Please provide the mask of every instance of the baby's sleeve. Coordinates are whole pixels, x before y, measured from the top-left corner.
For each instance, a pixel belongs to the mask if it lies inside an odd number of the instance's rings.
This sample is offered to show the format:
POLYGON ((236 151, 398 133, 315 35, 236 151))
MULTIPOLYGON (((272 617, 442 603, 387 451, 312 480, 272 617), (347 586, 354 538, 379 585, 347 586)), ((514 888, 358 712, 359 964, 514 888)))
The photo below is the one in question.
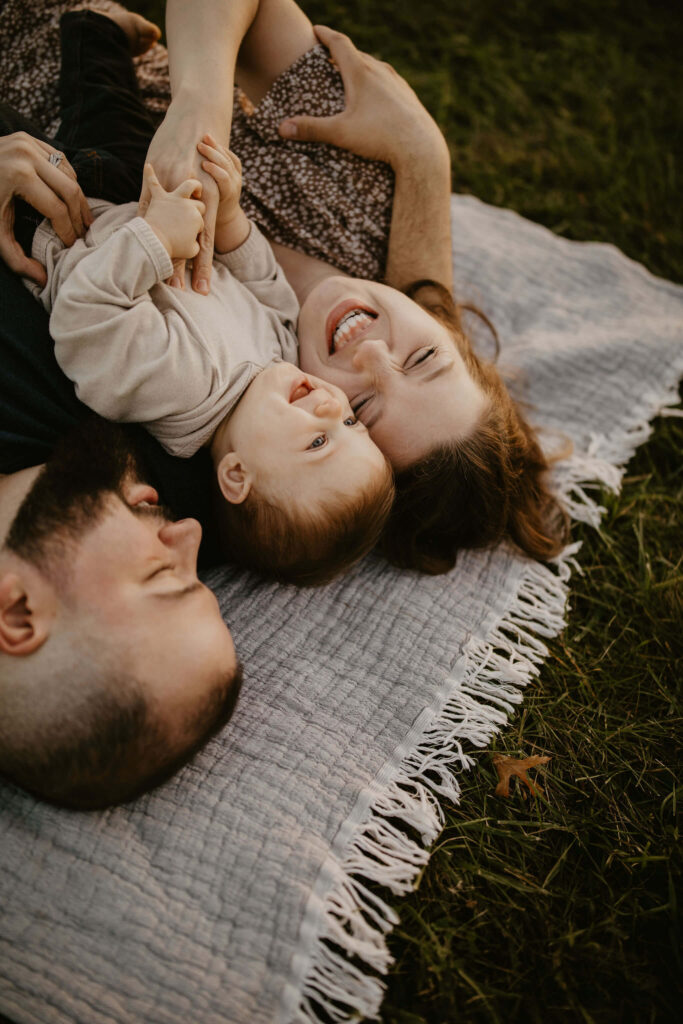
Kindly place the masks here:
POLYGON ((250 234, 244 243, 230 253, 215 255, 214 259, 226 266, 235 278, 241 282, 255 297, 261 304, 273 310, 283 325, 294 332, 299 311, 299 306, 295 295, 274 255, 270 246, 255 224, 251 222, 250 234))
POLYGON ((63 371, 74 383, 78 398, 103 416, 114 420, 142 422, 157 420, 176 412, 175 389, 169 386, 168 378, 175 365, 183 363, 184 327, 180 319, 167 316, 157 309, 149 294, 149 289, 172 274, 172 263, 162 243, 144 220, 135 218, 116 230, 97 248, 89 250, 58 285, 50 320, 50 331, 54 339, 56 358, 63 371))

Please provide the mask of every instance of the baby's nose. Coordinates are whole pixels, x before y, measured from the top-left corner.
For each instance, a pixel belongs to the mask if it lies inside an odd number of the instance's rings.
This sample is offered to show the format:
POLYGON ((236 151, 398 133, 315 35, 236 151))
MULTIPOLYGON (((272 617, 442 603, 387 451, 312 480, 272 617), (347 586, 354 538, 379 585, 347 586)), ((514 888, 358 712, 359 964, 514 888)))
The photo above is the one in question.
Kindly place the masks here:
POLYGON ((317 400, 314 409, 314 414, 319 417, 337 417, 341 415, 341 404, 339 400, 328 392, 321 388, 317 388, 315 393, 317 400))

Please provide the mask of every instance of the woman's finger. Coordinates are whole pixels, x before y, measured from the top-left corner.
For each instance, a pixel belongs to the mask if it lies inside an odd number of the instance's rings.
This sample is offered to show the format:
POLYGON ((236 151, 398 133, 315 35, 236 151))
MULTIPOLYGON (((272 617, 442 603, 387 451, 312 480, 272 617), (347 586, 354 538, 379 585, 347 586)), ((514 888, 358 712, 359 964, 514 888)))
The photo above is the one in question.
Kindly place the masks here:
POLYGON ((34 281, 41 286, 45 286, 47 279, 45 268, 36 260, 26 256, 21 246, 16 240, 10 228, 3 224, 0 228, 0 257, 12 271, 34 281))
POLYGON ((217 184, 212 183, 204 191, 202 195, 206 208, 203 228, 199 237, 199 251, 193 260, 192 275, 192 288, 201 294, 209 294, 213 260, 215 227, 219 201, 219 192, 217 184))
MULTIPOLYGON (((55 231, 66 246, 71 246, 78 236, 70 215, 69 209, 58 193, 40 177, 36 175, 24 189, 17 190, 17 193, 39 212, 50 220, 55 231)), ((62 182, 69 181, 62 175, 62 182)))
POLYGON ((57 167, 45 162, 40 164, 38 169, 41 180, 62 200, 66 207, 76 235, 81 237, 92 222, 92 218, 82 191, 77 182, 66 175, 61 170, 61 165, 57 167))
POLYGON ((57 165, 50 165, 58 168, 61 172, 66 174, 74 180, 77 180, 76 172, 63 152, 43 140, 37 139, 32 139, 36 144, 45 154, 49 163, 49 157, 53 154, 58 154, 62 157, 57 165))

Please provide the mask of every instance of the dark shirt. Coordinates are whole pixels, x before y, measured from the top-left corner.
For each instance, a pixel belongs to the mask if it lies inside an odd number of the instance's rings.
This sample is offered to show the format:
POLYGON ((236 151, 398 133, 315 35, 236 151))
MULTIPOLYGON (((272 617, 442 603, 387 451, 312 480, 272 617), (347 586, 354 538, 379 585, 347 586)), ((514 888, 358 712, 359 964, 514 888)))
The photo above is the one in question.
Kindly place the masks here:
MULTIPOLYGON (((10 473, 48 461, 56 439, 94 414, 76 398, 73 385, 59 368, 54 355, 54 347, 48 331, 48 316, 22 283, 0 260, 0 473, 10 473)), ((190 516, 199 519, 205 529, 199 561, 204 565, 219 561, 216 551, 210 499, 212 466, 208 450, 202 450, 190 459, 179 459, 170 455, 143 429, 138 427, 133 430, 142 453, 147 482, 159 491, 161 499, 178 518, 190 516)))

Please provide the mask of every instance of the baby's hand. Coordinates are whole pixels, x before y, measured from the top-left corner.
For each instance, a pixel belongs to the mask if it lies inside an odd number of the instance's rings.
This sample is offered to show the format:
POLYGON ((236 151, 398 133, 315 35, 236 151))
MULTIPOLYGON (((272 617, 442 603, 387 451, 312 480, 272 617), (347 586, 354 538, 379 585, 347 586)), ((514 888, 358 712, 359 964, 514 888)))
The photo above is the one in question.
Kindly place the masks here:
POLYGON ((217 216, 214 246, 217 252, 224 253, 232 251, 244 242, 249 235, 250 225, 239 204, 242 182, 241 163, 238 157, 220 144, 210 135, 205 135, 197 147, 204 159, 202 163, 203 169, 212 176, 218 185, 220 198, 217 216))
POLYGON ((151 164, 145 163, 142 187, 148 187, 151 199, 144 218, 166 249, 171 259, 188 259, 197 255, 199 248, 197 237, 203 228, 204 204, 198 197, 201 193, 201 184, 195 179, 187 179, 171 192, 167 192, 159 182, 151 164))

